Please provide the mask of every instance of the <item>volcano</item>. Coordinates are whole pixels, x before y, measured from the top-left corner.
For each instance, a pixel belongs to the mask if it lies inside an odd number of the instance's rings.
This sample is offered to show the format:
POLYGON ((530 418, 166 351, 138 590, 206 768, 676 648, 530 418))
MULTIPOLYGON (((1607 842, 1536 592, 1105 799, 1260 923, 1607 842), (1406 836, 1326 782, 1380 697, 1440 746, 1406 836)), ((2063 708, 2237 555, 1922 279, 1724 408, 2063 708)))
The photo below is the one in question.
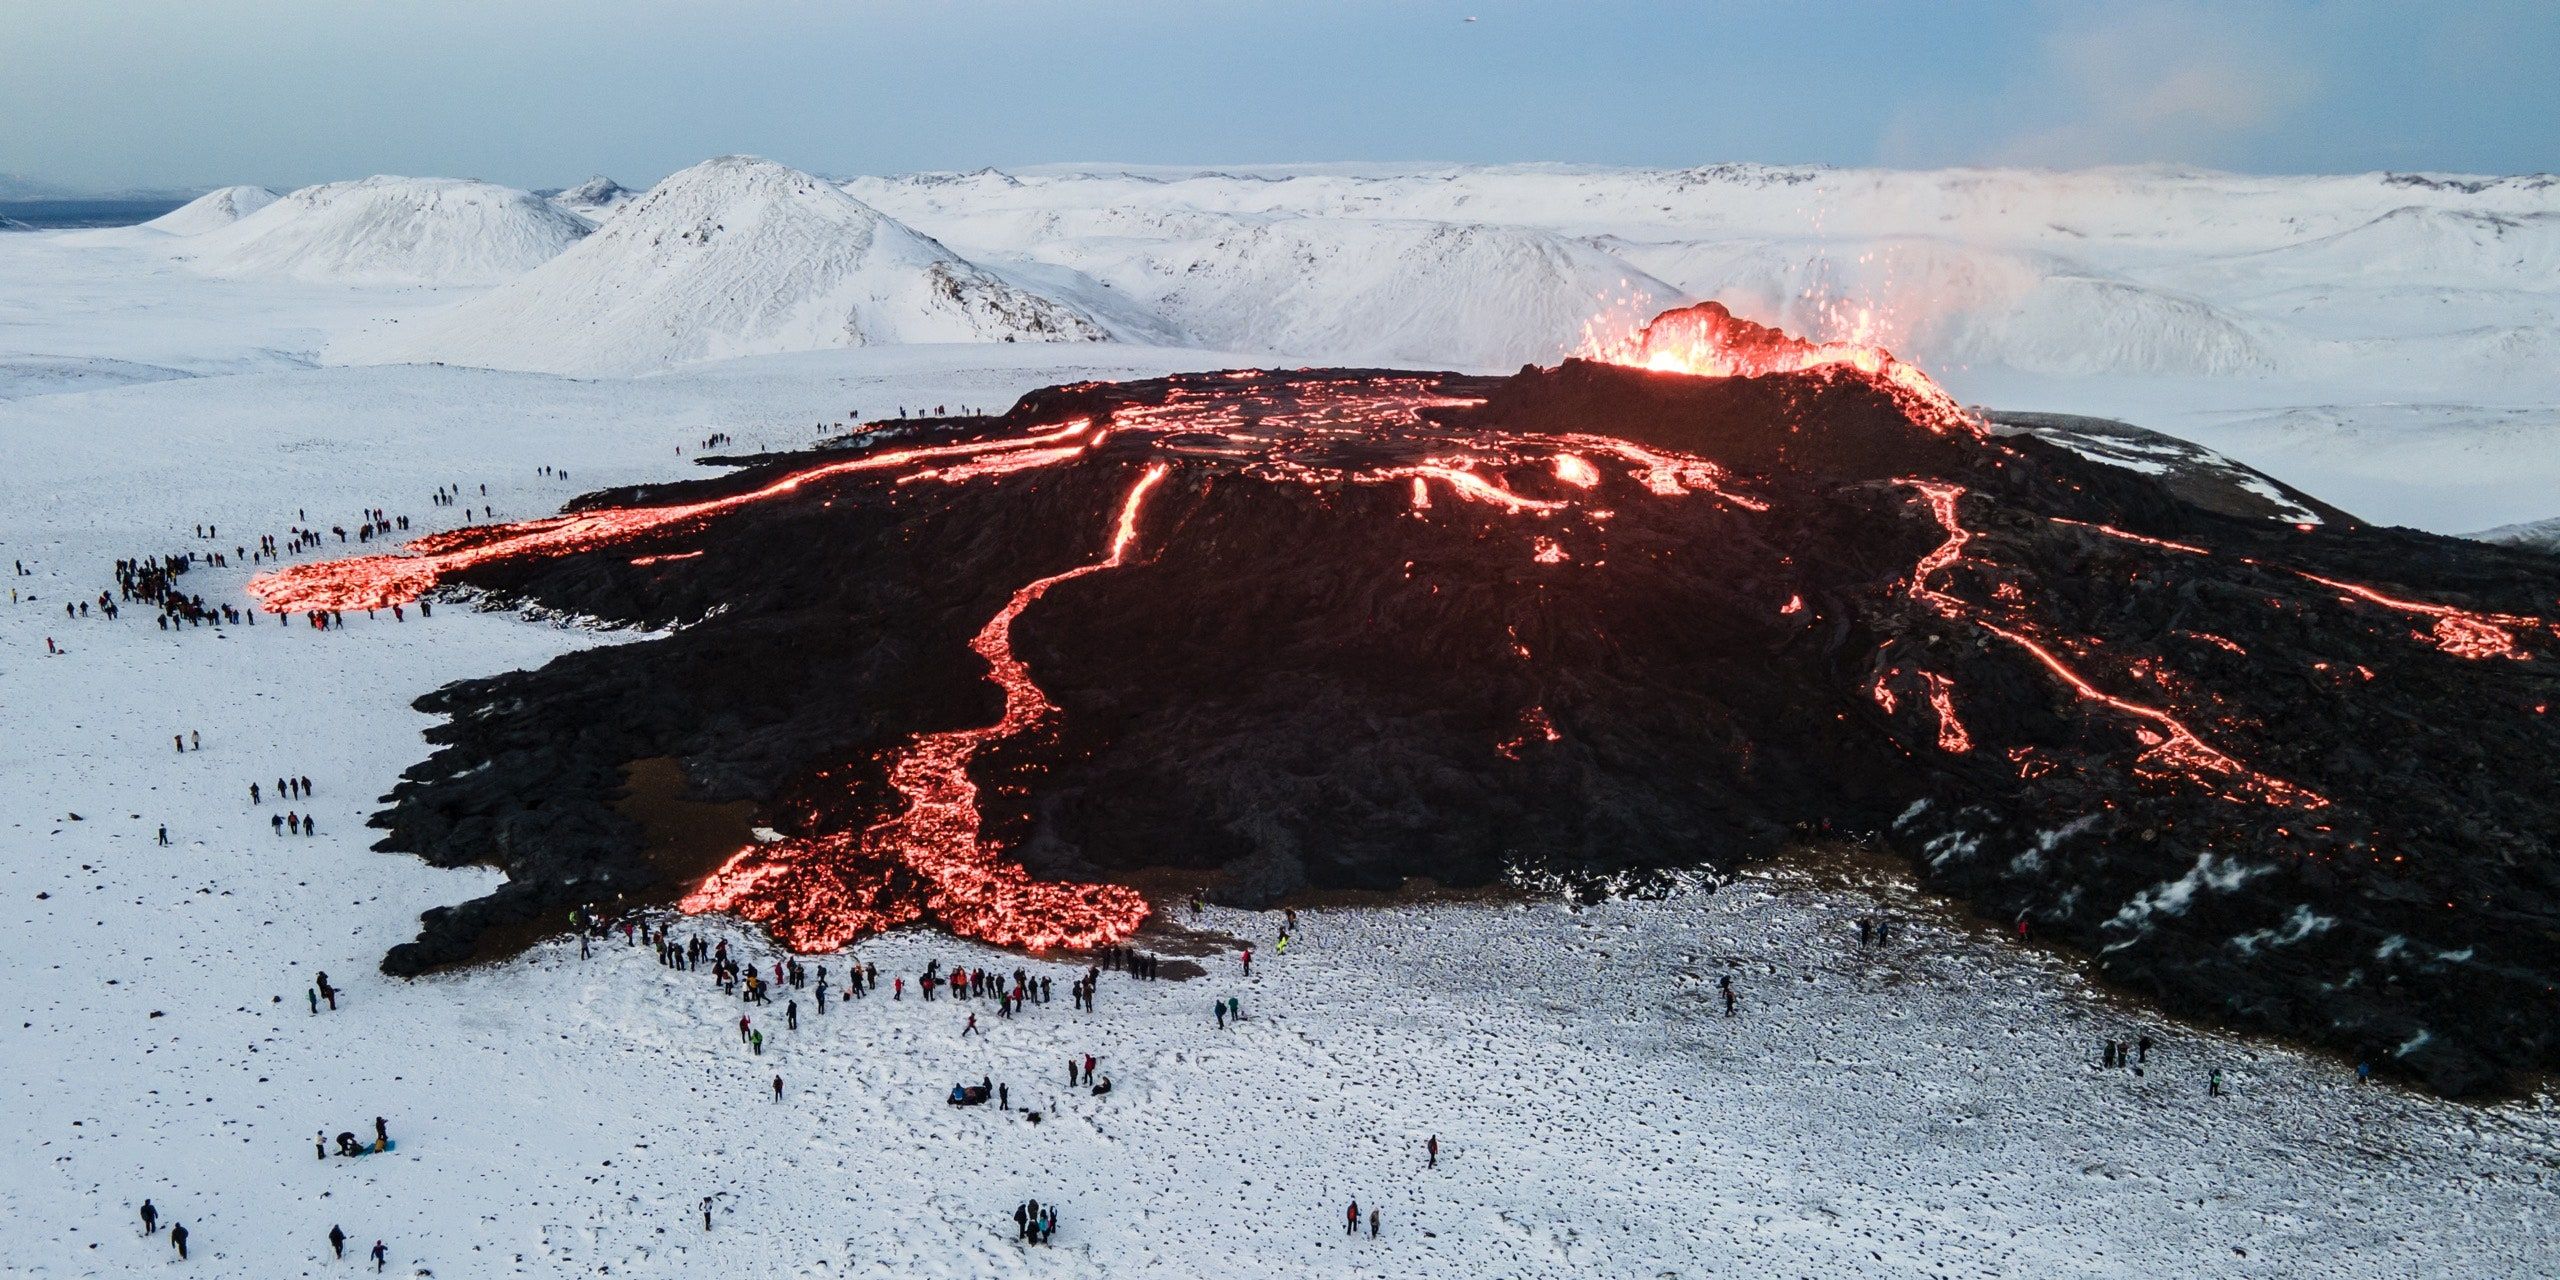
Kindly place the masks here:
POLYGON ((388 796, 382 848, 508 872, 491 897, 434 912, 383 967, 408 975, 469 958, 581 903, 669 901, 758 920, 789 947, 818 952, 912 921, 1035 951, 1117 942, 1150 910, 1131 883, 1176 872, 1223 902, 1255 907, 1303 890, 1513 883, 1599 895, 1699 885, 1804 838, 1872 839, 1908 855, 1924 883, 2022 935, 2085 947, 2102 975, 2180 1010, 2335 1046, 2463 1095, 2560 1064, 2554 865, 2560 810, 2541 775, 2560 751, 2560 559, 2334 518, 2296 525, 2242 517, 2027 435, 1998 435, 1919 371, 1872 347, 1805 342, 1702 304, 1580 358, 1503 377, 1354 370, 1232 371, 1034 391, 1000 416, 876 424, 819 452, 740 459, 723 478, 593 495, 553 518, 432 534, 395 554, 296 566, 252 582, 270 611, 376 608, 446 588, 664 633, 432 693, 437 750, 388 796), (700 800, 750 800, 782 838, 670 856, 621 808, 628 765, 673 757, 700 800))

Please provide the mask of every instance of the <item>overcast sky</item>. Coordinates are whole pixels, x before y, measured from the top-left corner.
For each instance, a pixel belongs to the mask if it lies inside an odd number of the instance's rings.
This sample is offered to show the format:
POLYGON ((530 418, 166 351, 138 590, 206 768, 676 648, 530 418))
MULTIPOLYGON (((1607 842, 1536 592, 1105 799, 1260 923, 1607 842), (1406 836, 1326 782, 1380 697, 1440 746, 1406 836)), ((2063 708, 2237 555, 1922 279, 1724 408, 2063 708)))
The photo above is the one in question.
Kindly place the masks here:
POLYGON ((1732 160, 1850 165, 2177 163, 2259 172, 2560 171, 2560 3, 2553 0, 2201 4, 1932 0, 1863 4, 1440 0, 392 0, 0 0, 0 171, 86 188, 259 182, 280 187, 379 172, 480 177, 521 186, 560 186, 600 172, 637 186, 710 155, 746 151, 837 175, 1071 161, 1230 163, 1324 160, 1568 161, 1673 166, 1732 160))

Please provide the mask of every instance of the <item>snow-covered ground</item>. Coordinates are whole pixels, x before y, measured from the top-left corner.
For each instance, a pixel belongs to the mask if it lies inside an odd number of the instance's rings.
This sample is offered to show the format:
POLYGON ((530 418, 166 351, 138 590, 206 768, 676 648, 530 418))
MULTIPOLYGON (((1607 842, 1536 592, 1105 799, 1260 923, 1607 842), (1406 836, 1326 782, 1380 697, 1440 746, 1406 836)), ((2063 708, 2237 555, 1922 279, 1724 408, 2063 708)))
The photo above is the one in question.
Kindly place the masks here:
MULTIPOLYGON (((1218 912, 1181 924, 1257 943, 1252 980, 1221 952, 1194 982, 1105 981, 1099 1013, 1073 1013, 1056 963, 1057 1002, 963 1040, 964 1005, 870 999, 782 1032, 779 1007, 749 1010, 776 1037, 759 1060, 736 1043, 737 1005, 633 949, 547 944, 523 960, 409 984, 374 969, 428 907, 478 896, 488 879, 368 851, 375 800, 427 750, 410 700, 440 684, 628 638, 456 607, 324 633, 272 624, 164 634, 137 608, 117 622, 65 619, 62 604, 110 588, 116 557, 232 547, 378 505, 434 529, 460 517, 427 501, 445 483, 504 518, 543 513, 578 491, 687 473, 695 442, 723 430, 743 449, 799 445, 857 412, 1003 403, 1034 385, 1275 360, 1279 356, 1100 343, 851 348, 753 356, 623 380, 325 360, 342 335, 483 296, 482 287, 207 276, 154 233, 0 235, 0 561, 25 563, 0 626, 0 969, 22 1021, 0 1041, 0 1274, 116 1276, 177 1264, 132 1218, 143 1196, 189 1227, 199 1273, 257 1278, 322 1273, 333 1222, 406 1275, 2124 1275, 2540 1275, 2560 1267, 2546 1220, 2560 1166, 2560 1113, 2548 1098, 2466 1107, 2355 1084, 2348 1064, 2181 1026, 2085 987, 2067 962, 1982 934, 1875 874, 1773 870, 1716 893, 1575 911, 1541 902, 1310 911, 1285 958, 1271 917, 1218 912), (365 1130, 385 1115, 400 1148, 359 1162, 307 1154, 313 1131, 365 1130), (1006 1228, 1027 1195, 1063 1209, 1057 1245, 1026 1258, 1006 1228), (945 1106, 950 1084, 989 1075, 1050 1118, 945 1106), (1860 950, 1852 921, 1882 899, 1912 924, 1890 948, 1860 950), (2101 1037, 2157 1037, 2147 1075, 2097 1069, 2101 1037), (1063 1086, 1066 1056, 1104 1054, 1107 1100, 1063 1086), (309 774, 314 800, 251 806, 248 785, 309 774), (1350 1198, 1383 1209, 1380 1240, 1341 1237, 1350 1198), (347 989, 335 1014, 304 1007, 317 969, 347 989), (318 836, 274 835, 281 808, 316 814, 318 836), (1249 1020, 1221 1032, 1208 1004, 1239 996, 1249 1020), (1742 1016, 1722 1017, 1714 979, 1735 977, 1742 1016)), ((2550 395, 2525 384, 2466 399, 2302 378, 1956 369, 1958 390, 2010 408, 2112 414, 2191 435, 2360 513, 2462 531, 2551 514, 2550 395)), ((1445 184, 1479 222, 1539 230, 1470 239, 1449 264, 1523 244, 1574 271, 1605 231, 1445 184)), ((987 262, 1006 281, 1092 295, 1077 306, 1113 325, 1148 308, 1099 274, 1022 255, 987 262)), ((885 977, 923 964, 1027 963, 922 935, 857 948, 885 977)), ((1371 299, 1380 325, 1465 324, 1463 309, 1371 299)), ((189 574, 189 589, 236 601, 243 567, 189 574)), ((1285 277, 1242 272, 1202 287, 1245 295, 1285 277)), ((2215 253, 2255 241, 2206 219, 2215 253)), ((712 921, 679 925, 770 954, 712 921)))

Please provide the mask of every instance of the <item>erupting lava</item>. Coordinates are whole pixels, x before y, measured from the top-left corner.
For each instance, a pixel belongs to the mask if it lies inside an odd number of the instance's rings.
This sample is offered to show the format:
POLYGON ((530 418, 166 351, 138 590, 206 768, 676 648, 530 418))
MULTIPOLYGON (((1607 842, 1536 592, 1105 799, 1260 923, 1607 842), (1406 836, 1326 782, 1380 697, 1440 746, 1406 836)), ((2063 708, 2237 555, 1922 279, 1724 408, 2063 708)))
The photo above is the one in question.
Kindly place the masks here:
POLYGON ((1814 342, 1735 316, 1720 303, 1709 301, 1660 314, 1633 335, 1586 335, 1583 358, 1657 371, 1712 377, 1757 377, 1776 374, 1855 372, 1884 385, 1915 423, 1940 434, 1981 437, 1987 434, 1983 424, 1921 370, 1877 346, 1856 342, 1814 342))
POLYGON ((1011 630, 1020 613, 1061 583, 1123 565, 1135 540, 1143 503, 1171 468, 1157 461, 1131 486, 1120 508, 1106 557, 1032 582, 1017 590, 970 642, 1005 695, 1002 716, 990 726, 922 735, 896 758, 888 771, 891 784, 907 803, 901 812, 858 834, 832 833, 742 849, 680 904, 688 912, 729 911, 764 924, 778 941, 803 952, 830 951, 863 936, 929 917, 959 936, 1034 950, 1099 947, 1125 939, 1149 913, 1144 896, 1120 885, 1038 882, 981 837, 977 788, 968 770, 983 745, 1022 733, 1056 711, 1012 649, 1011 630))

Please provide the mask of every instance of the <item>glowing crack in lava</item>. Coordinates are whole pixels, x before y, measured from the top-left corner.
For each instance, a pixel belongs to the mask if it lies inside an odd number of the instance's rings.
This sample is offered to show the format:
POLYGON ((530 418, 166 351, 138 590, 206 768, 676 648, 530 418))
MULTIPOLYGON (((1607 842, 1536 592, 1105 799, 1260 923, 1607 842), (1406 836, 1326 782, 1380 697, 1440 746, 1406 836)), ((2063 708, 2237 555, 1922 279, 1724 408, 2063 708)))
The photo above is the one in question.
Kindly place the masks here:
POLYGON ((1022 733, 1056 711, 1012 648, 1012 626, 1021 613, 1059 584, 1123 565, 1135 541, 1143 503, 1171 468, 1158 461, 1148 466, 1123 499, 1106 557, 1026 584, 983 626, 970 643, 1004 693, 1003 713, 993 725, 921 735, 889 767, 889 783, 906 801, 902 811, 859 833, 833 833, 741 849, 679 904, 688 912, 728 911, 765 925, 777 940, 801 952, 831 951, 857 938, 928 917, 962 937, 1033 950, 1097 947, 1127 938, 1150 911, 1142 894, 1122 886, 1038 881, 981 836, 978 792, 968 766, 985 745, 1022 733))
MULTIPOLYGON (((2209 744, 2173 713, 2104 692, 2044 643, 2021 630, 1992 620, 1985 611, 1932 584, 1932 579, 1961 560, 1972 536, 1959 517, 1959 503, 1966 489, 1956 483, 1907 478, 1900 482, 1920 493, 1947 537, 1915 564, 1909 593, 1949 620, 1970 623, 2017 646, 2082 699, 2137 720, 2136 737, 2144 745, 2137 767, 2153 773, 2180 776, 2203 785, 2208 775, 2229 780, 2237 794, 2275 805, 2315 810, 2329 806, 2327 797, 2250 767, 2209 744)), ((1931 701, 1941 714, 1941 746, 1947 744, 1952 685, 1931 677, 1931 701)))
POLYGON ((1632 334, 1602 335, 1588 325, 1580 355, 1593 360, 1663 372, 1718 378, 1807 373, 1825 376, 1843 373, 1863 375, 1884 389, 1914 422, 1937 434, 1980 438, 1988 435, 1985 426, 1924 372, 1881 347, 1854 341, 1815 342, 1738 317, 1718 302, 1710 301, 1663 313, 1632 334))
MULTIPOLYGON (((683 527, 796 492, 811 483, 840 476, 950 458, 974 458, 1020 450, 1046 450, 1087 433, 1090 422, 1076 421, 1016 439, 893 449, 801 470, 748 492, 697 502, 645 507, 616 507, 508 524, 467 526, 418 539, 406 545, 405 552, 310 563, 261 574, 250 581, 248 591, 268 613, 384 608, 413 601, 449 577, 476 566, 512 560, 576 554, 683 527)), ((1042 461, 1056 461, 1074 450, 1043 452, 1042 461)))

